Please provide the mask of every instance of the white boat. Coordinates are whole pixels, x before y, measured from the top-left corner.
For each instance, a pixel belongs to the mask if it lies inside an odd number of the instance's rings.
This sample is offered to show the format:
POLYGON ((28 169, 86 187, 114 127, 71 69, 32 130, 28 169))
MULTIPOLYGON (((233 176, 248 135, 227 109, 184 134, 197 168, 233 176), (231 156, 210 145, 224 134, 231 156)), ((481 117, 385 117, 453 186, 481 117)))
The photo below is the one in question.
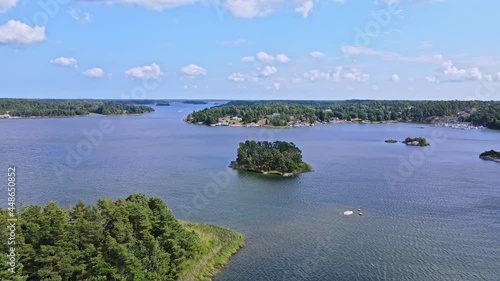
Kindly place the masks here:
POLYGON ((349 210, 348 211, 344 211, 343 214, 343 215, 348 216, 353 215, 354 212, 349 210))

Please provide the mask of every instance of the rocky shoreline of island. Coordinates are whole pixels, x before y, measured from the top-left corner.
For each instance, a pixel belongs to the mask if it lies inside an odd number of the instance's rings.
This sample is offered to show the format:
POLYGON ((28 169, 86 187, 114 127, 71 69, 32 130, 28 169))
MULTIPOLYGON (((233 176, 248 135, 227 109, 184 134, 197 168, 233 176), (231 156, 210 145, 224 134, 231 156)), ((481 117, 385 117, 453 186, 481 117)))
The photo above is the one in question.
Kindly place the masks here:
POLYGON ((489 151, 488 151, 481 153, 479 157, 484 160, 491 161, 495 162, 500 163, 500 151, 491 150, 489 151))
POLYGON ((237 153, 237 160, 231 162, 229 167, 236 170, 268 175, 287 177, 291 177, 303 173, 312 171, 312 167, 307 163, 302 161, 302 151, 292 143, 281 141, 270 142, 264 141, 247 141, 240 144, 237 153))

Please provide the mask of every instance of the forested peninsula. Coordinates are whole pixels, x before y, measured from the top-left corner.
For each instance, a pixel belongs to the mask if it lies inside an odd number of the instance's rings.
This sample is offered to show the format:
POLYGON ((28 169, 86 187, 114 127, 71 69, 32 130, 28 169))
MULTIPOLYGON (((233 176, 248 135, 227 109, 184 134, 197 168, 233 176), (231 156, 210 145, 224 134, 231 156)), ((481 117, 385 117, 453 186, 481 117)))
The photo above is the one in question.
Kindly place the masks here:
POLYGON ((346 101, 233 101, 226 104, 197 111, 190 114, 184 120, 189 123, 209 125, 244 126, 266 126, 273 127, 296 126, 309 126, 320 123, 357 122, 365 123, 386 122, 406 122, 436 124, 454 124, 466 122, 474 126, 482 126, 492 129, 500 129, 500 102, 488 101, 398 101, 350 100, 346 101))
MULTIPOLYGON (((151 107, 143 105, 135 105, 135 103, 127 100, 119 101, 93 100, 59 100, 37 99, 6 99, 4 98, 0 100, 0 118, 23 118, 46 117, 64 117, 87 116, 91 114, 110 115, 128 115, 149 113, 155 111, 151 107)), ((138 101, 142 104, 148 101, 138 101)))
POLYGON ((266 141, 247 141, 243 143, 240 143, 237 153, 237 160, 232 162, 230 166, 235 169, 265 174, 287 176, 291 176, 310 171, 312 170, 310 165, 302 161, 302 152, 295 144, 281 141, 270 142, 266 141))
POLYGON ((5 241, 0 248, 1 256, 10 259, 9 255, 14 256, 15 263, 14 274, 10 271, 11 265, 3 261, 0 266, 0 280, 92 280, 96 281, 115 280, 154 281, 181 280, 207 280, 214 276, 218 271, 244 243, 243 235, 227 229, 210 225, 182 222, 176 219, 165 203, 157 197, 148 198, 142 194, 132 194, 126 199, 99 199, 95 205, 87 205, 81 202, 66 210, 52 201, 44 206, 34 205, 23 208, 16 221, 12 221, 11 210, 0 209, 1 227, 6 230, 0 232, 0 240, 5 241), (10 234, 15 232, 15 245, 8 245, 10 234))

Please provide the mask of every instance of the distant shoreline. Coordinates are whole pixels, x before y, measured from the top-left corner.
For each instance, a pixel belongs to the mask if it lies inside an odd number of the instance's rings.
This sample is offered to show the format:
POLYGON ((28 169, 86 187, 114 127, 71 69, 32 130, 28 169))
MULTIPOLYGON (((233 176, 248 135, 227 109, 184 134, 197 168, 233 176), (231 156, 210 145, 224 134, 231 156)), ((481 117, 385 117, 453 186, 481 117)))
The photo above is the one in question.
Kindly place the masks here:
POLYGON ((106 117, 133 116, 142 116, 140 115, 155 113, 153 112, 143 112, 145 113, 129 114, 111 114, 107 115, 101 114, 92 113, 87 115, 65 116, 32 116, 26 117, 14 116, 2 117, 9 114, 1 115, 0 116, 0 120, 5 120, 26 119, 66 119, 75 118, 96 117, 106 117))
POLYGON ((215 124, 207 125, 200 122, 195 123, 184 120, 185 123, 192 125, 212 127, 235 127, 242 128, 240 127, 251 128, 259 128, 278 129, 301 128, 312 127, 324 125, 354 124, 367 125, 375 125, 398 124, 410 124, 417 125, 419 129, 432 128, 447 128, 459 130, 487 130, 485 129, 495 130, 484 127, 476 127, 464 128, 462 123, 450 124, 433 124, 416 122, 394 121, 343 121, 323 122, 319 122, 311 124, 296 125, 282 126, 277 126, 253 123, 247 124, 235 124, 219 125, 215 124))

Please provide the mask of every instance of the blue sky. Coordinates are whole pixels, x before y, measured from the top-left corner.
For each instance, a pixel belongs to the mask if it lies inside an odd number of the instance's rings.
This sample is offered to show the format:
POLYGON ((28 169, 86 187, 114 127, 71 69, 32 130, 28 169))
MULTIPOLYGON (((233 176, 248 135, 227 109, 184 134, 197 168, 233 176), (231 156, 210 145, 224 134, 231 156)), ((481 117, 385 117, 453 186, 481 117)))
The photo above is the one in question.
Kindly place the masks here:
POLYGON ((374 1, 344 0, 45 0, 0 0, 0 57, 1 97, 62 98, 158 98, 267 99, 461 99, 500 100, 500 19, 497 15, 500 5, 498 1, 434 0, 384 0, 374 1))

